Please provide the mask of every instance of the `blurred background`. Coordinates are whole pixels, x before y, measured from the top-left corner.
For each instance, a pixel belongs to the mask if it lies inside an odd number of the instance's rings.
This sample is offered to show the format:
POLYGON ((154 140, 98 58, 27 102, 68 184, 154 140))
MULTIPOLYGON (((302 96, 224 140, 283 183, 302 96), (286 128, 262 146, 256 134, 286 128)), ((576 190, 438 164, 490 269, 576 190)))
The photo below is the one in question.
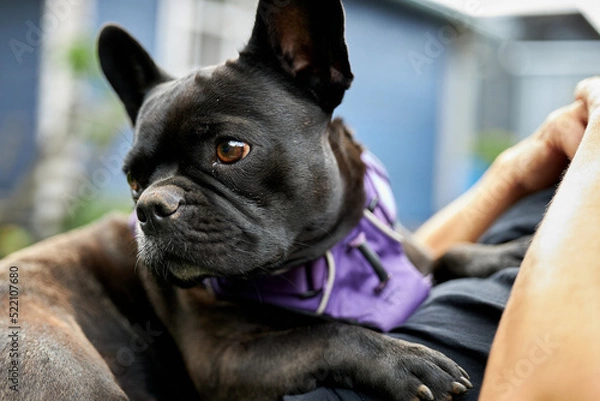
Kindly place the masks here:
MULTIPOLYGON (((388 167, 403 223, 413 229, 473 184, 501 150, 535 130, 549 112, 570 102, 575 84, 585 77, 600 74, 600 2, 547 0, 345 0, 348 42, 355 81, 338 111, 361 139, 388 167)), ((249 36, 254 19, 256 0, 0 0, 0 256, 37 240, 86 223, 112 210, 132 211, 132 204, 120 164, 133 138, 123 110, 99 72, 95 52, 95 36, 103 23, 116 22, 127 28, 171 74, 184 74, 198 66, 214 64, 235 56, 249 36)))

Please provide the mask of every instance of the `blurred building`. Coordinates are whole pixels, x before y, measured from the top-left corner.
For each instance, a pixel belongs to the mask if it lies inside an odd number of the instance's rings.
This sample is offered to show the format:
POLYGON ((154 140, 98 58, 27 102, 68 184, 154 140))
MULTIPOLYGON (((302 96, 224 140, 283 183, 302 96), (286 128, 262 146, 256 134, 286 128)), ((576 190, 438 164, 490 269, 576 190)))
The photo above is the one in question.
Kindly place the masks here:
MULTIPOLYGON (((346 0, 347 36, 355 81, 338 112, 355 131, 357 135, 388 167, 397 196, 402 221, 413 229, 439 208, 466 190, 500 149, 532 132, 550 111, 570 101, 575 84, 582 78, 600 73, 600 44, 596 21, 600 13, 593 9, 540 3, 524 8, 528 1, 512 2, 501 13, 483 1, 346 0)), ((132 138, 124 115, 85 49, 93 49, 93 38, 104 22, 118 22, 139 39, 166 70, 177 75, 233 57, 248 38, 253 23, 256 0, 22 0, 18 2, 0 2, 0 146, 0 224, 14 223, 33 232, 35 237, 47 236, 65 227, 64 220, 79 222, 92 217, 115 205, 129 208, 127 187, 117 165, 132 138)))
POLYGON ((469 29, 448 47, 443 86, 446 90, 440 100, 440 128, 437 133, 436 169, 434 182, 433 208, 437 209, 448 203, 478 178, 500 150, 508 145, 533 133, 550 112, 573 101, 573 92, 576 84, 584 78, 600 74, 600 2, 592 0, 571 1, 567 0, 506 0, 501 2, 486 0, 433 0, 426 2, 444 15, 458 19, 458 27, 467 25, 469 29))
MULTIPOLYGON (((41 36, 35 29, 26 36, 27 29, 34 24, 38 24, 43 11, 43 1, 39 0, 22 2, 16 7, 8 2, 0 2, 0 36, 2 44, 0 48, 0 200, 6 200, 16 188, 27 180, 27 175, 37 156, 37 151, 35 138, 37 126, 37 104, 40 81, 39 77, 41 36)), ((7 220, 7 216, 0 216, 0 220, 7 220)))

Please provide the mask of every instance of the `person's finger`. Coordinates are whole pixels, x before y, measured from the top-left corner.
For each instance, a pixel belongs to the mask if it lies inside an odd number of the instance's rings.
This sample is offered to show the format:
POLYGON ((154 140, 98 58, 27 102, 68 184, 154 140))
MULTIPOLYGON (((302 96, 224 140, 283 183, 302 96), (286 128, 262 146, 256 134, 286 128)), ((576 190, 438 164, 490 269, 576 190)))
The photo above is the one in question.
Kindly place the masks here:
POLYGON ((569 159, 573 158, 583 138, 586 128, 586 124, 577 119, 571 119, 567 122, 565 122, 565 128, 561 135, 558 136, 557 140, 557 144, 559 147, 566 155, 569 159))
POLYGON ((584 101, 579 99, 566 107, 566 112, 575 119, 586 125, 588 121, 589 115, 588 107, 584 101))
POLYGON ((587 123, 588 117, 588 109, 586 103, 580 99, 566 106, 564 106, 554 111, 547 116, 546 122, 551 124, 555 122, 570 119, 576 119, 584 123, 587 123))
POLYGON ((552 129, 550 133, 549 141, 554 147, 563 152, 571 160, 580 144, 584 134, 587 123, 588 115, 587 105, 583 101, 579 100, 562 109, 562 113, 558 115, 552 123, 552 129))
POLYGON ((593 78, 588 78, 578 83, 575 90, 575 97, 577 100, 581 100, 587 105, 588 111, 590 114, 595 111, 600 110, 600 77, 591 77, 593 78))
POLYGON ((555 149, 560 152, 565 154, 569 159, 573 157, 584 135, 588 118, 587 106, 583 101, 579 100, 554 112, 549 117, 543 135, 548 143, 555 149))

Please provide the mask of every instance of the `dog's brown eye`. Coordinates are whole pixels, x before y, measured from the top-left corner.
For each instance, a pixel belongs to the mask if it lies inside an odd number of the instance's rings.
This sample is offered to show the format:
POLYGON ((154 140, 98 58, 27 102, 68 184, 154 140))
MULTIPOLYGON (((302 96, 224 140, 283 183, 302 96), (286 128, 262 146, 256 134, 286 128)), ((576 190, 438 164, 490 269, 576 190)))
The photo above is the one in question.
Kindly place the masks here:
POLYGON ((239 141, 233 140, 229 140, 219 144, 217 147, 217 156, 219 160, 223 163, 229 164, 237 162, 241 160, 247 156, 250 150, 250 146, 246 143, 239 141))
POLYGON ((141 188, 140 184, 134 179, 130 171, 127 174, 127 181, 135 197, 140 192, 141 188))

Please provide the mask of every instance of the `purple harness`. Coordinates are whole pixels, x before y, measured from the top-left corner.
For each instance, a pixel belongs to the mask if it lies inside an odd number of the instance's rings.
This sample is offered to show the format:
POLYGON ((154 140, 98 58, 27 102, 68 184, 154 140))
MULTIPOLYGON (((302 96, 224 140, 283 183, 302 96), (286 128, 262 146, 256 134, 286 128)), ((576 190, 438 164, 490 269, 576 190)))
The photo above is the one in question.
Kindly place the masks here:
POLYGON ((367 201, 363 217, 355 228, 341 241, 320 258, 314 261, 277 274, 248 280, 215 278, 206 280, 206 284, 220 297, 251 300, 318 315, 323 315, 369 326, 387 332, 403 323, 428 296, 431 286, 430 277, 424 277, 408 259, 401 244, 402 236, 394 229, 397 219, 395 203, 386 169, 371 153, 363 152, 362 158, 367 167, 364 182, 367 201))

